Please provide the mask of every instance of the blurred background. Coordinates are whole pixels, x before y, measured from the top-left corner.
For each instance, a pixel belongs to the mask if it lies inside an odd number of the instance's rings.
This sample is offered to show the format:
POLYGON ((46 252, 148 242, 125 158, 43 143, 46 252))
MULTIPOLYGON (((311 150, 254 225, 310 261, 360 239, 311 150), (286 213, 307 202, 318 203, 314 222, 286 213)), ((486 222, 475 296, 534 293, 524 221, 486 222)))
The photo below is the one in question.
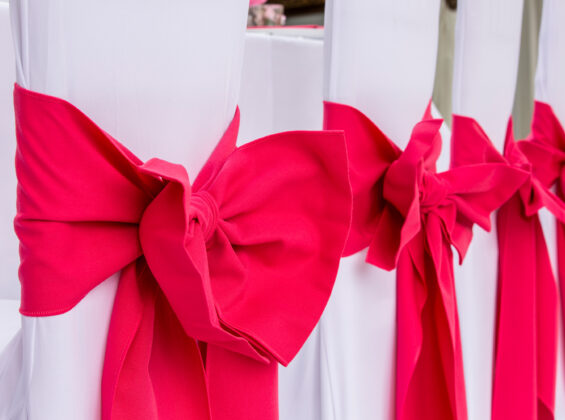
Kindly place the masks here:
MULTIPOLYGON (((524 5, 520 59, 516 93, 513 112, 514 128, 517 138, 523 138, 528 134, 532 112, 534 87, 534 79, 537 57, 538 37, 543 0, 524 0, 524 5)), ((250 8, 248 23, 248 27, 281 26, 323 26, 325 0, 252 0, 250 8)), ((442 0, 440 16, 440 31, 436 75, 433 100, 440 112, 450 125, 451 107, 451 96, 454 40, 454 32, 457 9, 457 0, 442 0)))

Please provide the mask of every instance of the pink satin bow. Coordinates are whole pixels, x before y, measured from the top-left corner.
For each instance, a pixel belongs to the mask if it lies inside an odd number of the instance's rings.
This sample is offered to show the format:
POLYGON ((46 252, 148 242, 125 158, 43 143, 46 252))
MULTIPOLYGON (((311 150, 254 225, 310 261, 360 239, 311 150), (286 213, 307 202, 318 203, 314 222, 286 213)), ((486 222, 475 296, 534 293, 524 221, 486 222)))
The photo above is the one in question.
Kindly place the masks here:
POLYGON ((21 244, 22 314, 41 317, 68 311, 99 282, 122 270, 108 336, 102 383, 102 419, 277 419, 277 361, 286 365, 293 358, 317 322, 331 291, 349 226, 351 202, 346 151, 342 133, 298 132, 270 136, 235 149, 238 121, 237 115, 191 187, 184 167, 154 158, 145 164, 66 101, 14 87, 17 132, 18 214, 15 225, 21 244))
MULTIPOLYGON (((511 120, 508 126, 504 155, 506 163, 527 174, 520 188, 500 209, 497 215, 497 233, 499 252, 498 294, 492 413, 492 420, 516 419, 531 420, 553 419, 555 384, 557 335, 556 336, 557 292, 549 257, 538 215, 540 208, 545 207, 561 220, 565 220, 565 208, 558 198, 554 196, 533 172, 530 157, 541 156, 547 152, 533 141, 514 141, 511 120)), ((456 132, 454 127, 453 135, 458 138, 467 137, 481 140, 466 156, 480 156, 493 150, 483 146, 490 143, 487 136, 476 122, 467 118, 466 124, 459 125, 456 132)), ((550 167, 552 159, 548 154, 544 160, 550 167)))
POLYGON ((344 130, 348 147, 352 188, 354 196, 352 230, 346 249, 347 254, 369 247, 367 261, 388 270, 397 267, 397 321, 396 418, 400 420, 443 419, 467 419, 461 347, 453 275, 451 244, 456 247, 462 260, 472 237, 472 225, 476 223, 485 229, 490 229, 489 215, 512 195, 523 181, 524 175, 485 154, 471 163, 461 164, 467 148, 475 146, 459 140, 452 150, 452 167, 448 172, 436 173, 435 162, 441 149, 440 120, 422 121, 415 126, 406 150, 402 152, 365 116, 355 108, 333 103, 325 103, 325 128, 344 130))

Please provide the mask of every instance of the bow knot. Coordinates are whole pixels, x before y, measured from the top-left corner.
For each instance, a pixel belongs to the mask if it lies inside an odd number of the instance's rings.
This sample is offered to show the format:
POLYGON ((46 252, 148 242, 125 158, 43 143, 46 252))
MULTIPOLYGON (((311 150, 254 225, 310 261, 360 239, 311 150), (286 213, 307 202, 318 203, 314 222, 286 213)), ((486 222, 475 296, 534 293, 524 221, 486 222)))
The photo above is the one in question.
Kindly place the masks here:
MULTIPOLYGON (((208 242, 212 236, 218 224, 219 212, 217 203, 210 193, 203 188, 193 193, 190 186, 189 178, 183 166, 158 159, 152 159, 140 167, 141 171, 148 175, 156 181, 151 193, 154 197, 143 212, 139 225, 139 233, 141 246, 144 251, 148 248, 143 243, 150 244, 152 249, 154 242, 164 235, 155 232, 163 229, 165 225, 164 221, 169 220, 172 214, 183 214, 182 219, 186 219, 190 235, 194 236, 194 224, 198 225, 201 231, 204 242, 208 242)), ((180 222, 175 228, 183 230, 184 225, 180 222)))
POLYGON ((420 189, 420 205, 421 213, 427 213, 443 203, 448 194, 448 184, 434 173, 424 172, 422 179, 422 185, 420 189))
POLYGON ((379 220, 371 242, 367 259, 371 263, 386 269, 391 269, 395 267, 401 251, 422 229, 422 216, 438 206, 446 197, 448 193, 448 184, 442 180, 433 172, 440 147, 439 129, 441 125, 441 120, 423 121, 416 125, 407 148, 403 153, 399 153, 398 158, 391 163, 384 177, 383 192, 383 210, 379 216, 379 220), (393 239, 392 243, 382 240, 383 236, 393 239))
POLYGON ((192 194, 190 201, 190 209, 189 213, 192 220, 196 220, 201 227, 205 242, 209 241, 218 223, 219 212, 217 203, 211 195, 211 194, 204 190, 200 190, 192 194))
POLYGON ((519 195, 526 214, 529 216, 535 214, 543 205, 539 197, 540 193, 544 193, 539 187, 541 186, 536 181, 532 171, 532 164, 522 150, 519 144, 514 141, 511 123, 508 124, 504 150, 504 156, 510 165, 515 168, 521 170, 527 175, 523 184, 519 189, 519 195))

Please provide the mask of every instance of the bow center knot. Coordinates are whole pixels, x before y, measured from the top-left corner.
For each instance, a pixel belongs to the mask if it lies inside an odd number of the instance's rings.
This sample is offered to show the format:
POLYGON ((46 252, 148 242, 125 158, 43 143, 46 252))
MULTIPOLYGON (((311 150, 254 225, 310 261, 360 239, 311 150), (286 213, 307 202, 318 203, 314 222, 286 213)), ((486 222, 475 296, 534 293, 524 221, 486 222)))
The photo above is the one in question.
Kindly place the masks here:
POLYGON ((434 173, 424 172, 419 193, 420 204, 421 212, 424 213, 428 212, 439 205, 446 197, 448 193, 448 190, 446 182, 434 173))
POLYGON ((219 212, 217 204, 213 197, 206 191, 202 190, 192 193, 190 200, 190 219, 196 220, 199 224, 202 230, 205 241, 208 241, 211 237, 216 228, 218 221, 218 216, 219 212))

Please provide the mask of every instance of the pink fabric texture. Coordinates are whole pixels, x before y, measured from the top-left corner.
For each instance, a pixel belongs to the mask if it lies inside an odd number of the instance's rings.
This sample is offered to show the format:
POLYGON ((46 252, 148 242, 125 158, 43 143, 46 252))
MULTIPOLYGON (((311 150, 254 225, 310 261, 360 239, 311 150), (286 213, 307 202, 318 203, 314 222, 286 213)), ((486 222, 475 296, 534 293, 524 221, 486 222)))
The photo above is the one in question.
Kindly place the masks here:
POLYGON ((452 168, 448 171, 436 174, 435 163, 441 148, 440 128, 442 120, 424 120, 415 126, 405 151, 401 152, 368 118, 355 108, 335 103, 325 103, 325 129, 344 129, 350 161, 350 176, 353 193, 353 215, 351 232, 346 248, 347 255, 369 246, 367 262, 388 270, 397 267, 397 307, 396 418, 400 420, 445 419, 467 419, 461 347, 454 283, 451 245, 455 246, 462 260, 471 240, 473 223, 490 230, 489 214, 510 198, 525 179, 525 175, 488 154, 463 158, 470 148, 476 147, 477 138, 458 139, 452 146, 452 168))
POLYGON ((18 179, 18 214, 14 225, 21 242, 22 314, 43 317, 68 311, 94 287, 114 273, 122 271, 108 336, 102 383, 102 419, 277 419, 277 361, 286 365, 298 351, 317 322, 329 298, 349 228, 351 200, 346 149, 342 132, 289 132, 260 139, 236 149, 238 113, 192 185, 183 166, 156 159, 143 163, 69 102, 15 87, 14 97, 18 144, 16 163, 18 179))
MULTIPOLYGON (((537 212, 544 206, 560 220, 565 220, 565 208, 561 202, 532 171, 531 161, 541 158, 547 168, 553 167, 555 162, 548 148, 532 140, 514 142, 511 120, 508 126, 504 158, 498 158, 526 174, 526 178, 516 193, 500 209, 497 215, 497 234, 499 250, 499 265, 497 315, 492 412, 492 420, 514 419, 545 420, 553 419, 557 346, 557 315, 558 301, 556 285, 545 240, 537 212)), ((475 120, 457 116, 453 125, 453 137, 473 145, 468 139, 482 139, 476 142, 477 146, 468 150, 467 157, 491 154, 490 140, 475 120)))

